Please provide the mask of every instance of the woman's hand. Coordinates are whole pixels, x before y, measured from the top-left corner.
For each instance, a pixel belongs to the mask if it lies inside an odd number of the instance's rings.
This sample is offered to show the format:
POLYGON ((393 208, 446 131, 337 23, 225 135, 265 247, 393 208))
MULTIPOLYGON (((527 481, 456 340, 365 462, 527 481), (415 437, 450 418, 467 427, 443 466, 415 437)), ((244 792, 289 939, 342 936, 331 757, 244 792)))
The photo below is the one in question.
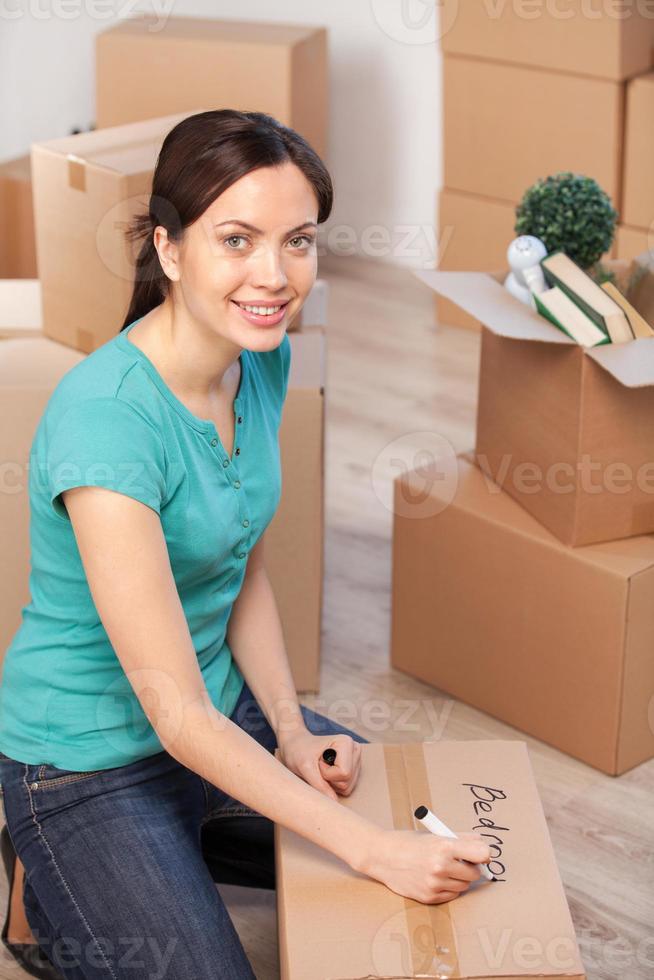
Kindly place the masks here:
POLYGON ((481 872, 475 865, 479 863, 488 863, 491 859, 490 847, 479 834, 461 833, 457 839, 444 838, 434 834, 411 830, 393 830, 376 833, 368 858, 359 870, 382 882, 390 889, 401 895, 426 904, 439 904, 456 898, 468 889, 470 884, 481 877, 481 872))
POLYGON ((305 728, 285 735, 278 743, 279 755, 285 766, 328 797, 336 800, 339 794, 345 796, 350 794, 357 782, 361 765, 361 744, 345 734, 314 735, 305 728), (336 750, 336 758, 333 765, 328 764, 321 756, 327 747, 336 750))

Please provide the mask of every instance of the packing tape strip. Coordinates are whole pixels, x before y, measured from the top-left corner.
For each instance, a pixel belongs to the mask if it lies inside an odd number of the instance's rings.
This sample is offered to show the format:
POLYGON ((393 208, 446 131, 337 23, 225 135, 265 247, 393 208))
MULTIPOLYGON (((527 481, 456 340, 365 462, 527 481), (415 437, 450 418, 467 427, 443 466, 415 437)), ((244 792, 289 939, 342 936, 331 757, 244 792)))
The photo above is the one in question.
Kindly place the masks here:
MULTIPOLYGON (((407 934, 414 977, 460 978, 458 958, 449 904, 428 905, 403 897, 407 924, 407 934)), ((394 827, 398 830, 416 830, 413 812, 420 805, 432 807, 422 742, 384 744, 385 763, 394 827)))

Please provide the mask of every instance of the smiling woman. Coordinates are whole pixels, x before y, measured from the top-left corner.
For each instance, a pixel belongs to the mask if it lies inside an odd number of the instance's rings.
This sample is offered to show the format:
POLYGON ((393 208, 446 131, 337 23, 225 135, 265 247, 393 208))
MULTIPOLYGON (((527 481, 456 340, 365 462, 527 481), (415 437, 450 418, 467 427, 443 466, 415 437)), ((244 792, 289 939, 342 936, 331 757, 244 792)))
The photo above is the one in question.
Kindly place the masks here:
POLYGON ((411 898, 444 902, 464 890, 475 875, 456 857, 485 860, 481 842, 460 841, 457 856, 428 834, 388 834, 338 801, 358 783, 363 737, 298 704, 286 653, 283 631, 264 561, 264 533, 276 512, 281 492, 279 433, 292 353, 285 329, 300 309, 316 278, 316 229, 329 216, 333 190, 325 165, 302 137, 265 114, 218 110, 189 116, 168 133, 159 154, 148 212, 135 220, 131 236, 142 236, 131 305, 120 331, 66 374, 53 393, 35 434, 30 457, 31 600, 5 658, 0 697, 0 776, 10 841, 25 869, 25 912, 46 955, 69 976, 141 979, 156 974, 164 953, 173 977, 252 979, 254 975, 214 881, 274 887, 273 824, 278 822, 411 898), (135 973, 119 944, 133 944, 142 968, 135 973), (322 756, 328 747, 337 755, 330 765, 322 756))

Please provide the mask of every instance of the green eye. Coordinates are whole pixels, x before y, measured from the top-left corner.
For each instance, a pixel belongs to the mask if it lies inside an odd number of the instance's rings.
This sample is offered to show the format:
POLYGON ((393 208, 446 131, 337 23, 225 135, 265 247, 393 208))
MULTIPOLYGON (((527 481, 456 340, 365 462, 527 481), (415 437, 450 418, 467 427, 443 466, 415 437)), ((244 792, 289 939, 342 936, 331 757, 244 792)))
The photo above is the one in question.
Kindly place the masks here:
POLYGON ((292 244, 294 243, 306 242, 306 248, 309 248, 313 243, 313 238, 309 236, 305 235, 299 235, 290 240, 291 245, 294 247, 302 247, 297 244, 292 244))

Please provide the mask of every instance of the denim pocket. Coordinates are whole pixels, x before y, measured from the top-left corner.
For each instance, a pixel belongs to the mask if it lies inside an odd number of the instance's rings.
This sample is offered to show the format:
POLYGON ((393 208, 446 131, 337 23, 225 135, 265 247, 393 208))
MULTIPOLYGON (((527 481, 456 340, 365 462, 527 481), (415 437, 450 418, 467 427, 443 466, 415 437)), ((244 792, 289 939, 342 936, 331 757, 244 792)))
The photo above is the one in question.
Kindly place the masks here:
POLYGON ((105 770, 78 771, 61 769, 49 764, 41 764, 33 768, 37 771, 30 774, 32 789, 44 789, 59 785, 77 782, 91 777, 105 771, 105 770))

